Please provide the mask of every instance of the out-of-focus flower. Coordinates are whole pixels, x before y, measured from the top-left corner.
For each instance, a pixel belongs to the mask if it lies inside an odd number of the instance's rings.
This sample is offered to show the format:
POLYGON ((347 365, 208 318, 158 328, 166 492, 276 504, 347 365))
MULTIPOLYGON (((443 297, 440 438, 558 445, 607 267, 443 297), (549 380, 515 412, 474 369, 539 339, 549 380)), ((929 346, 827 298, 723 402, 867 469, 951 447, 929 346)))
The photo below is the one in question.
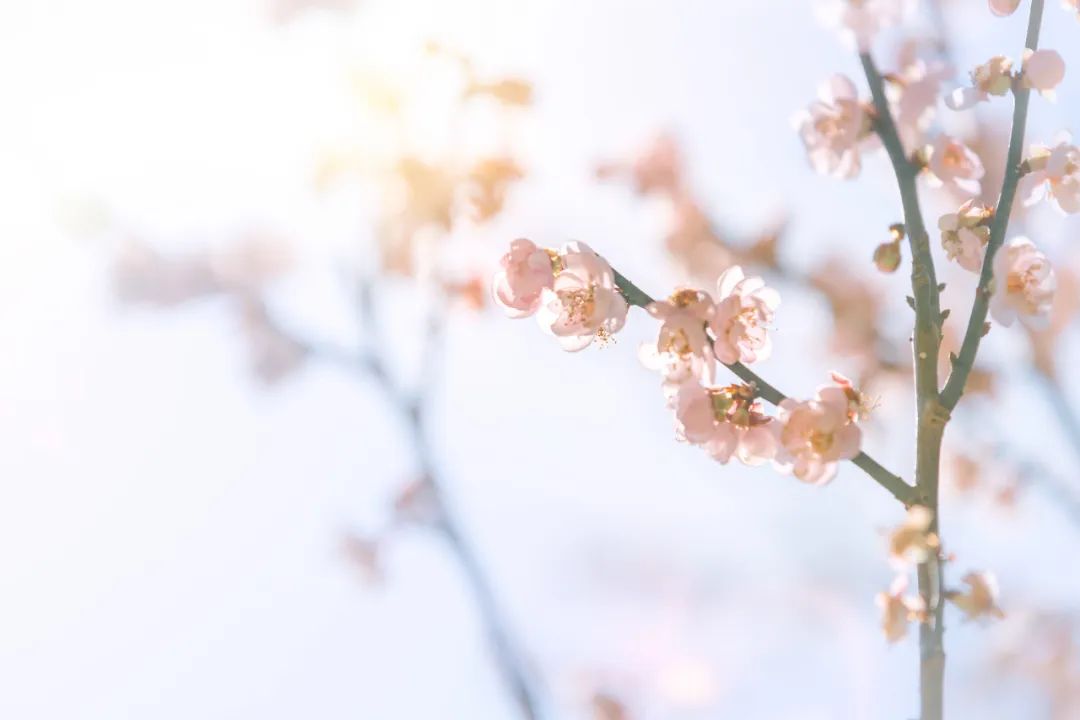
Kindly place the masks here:
POLYGON ((771 343, 768 333, 768 326, 780 302, 779 294, 775 290, 768 288, 760 277, 745 277, 742 268, 736 265, 725 271, 719 278, 716 305, 709 323, 715 339, 714 349, 717 359, 726 364, 738 362, 753 362, 766 359, 771 352, 771 343))
POLYGON ((894 76, 890 76, 891 82, 888 88, 898 131, 905 147, 912 148, 924 143, 924 134, 931 123, 936 110, 942 84, 952 76, 952 68, 942 62, 929 62, 917 58, 902 66, 901 72, 894 76))
POLYGON ((980 180, 985 173, 979 156, 957 139, 943 133, 939 135, 928 149, 929 158, 927 167, 929 181, 932 187, 946 187, 953 188, 969 196, 977 195, 980 191, 980 180))
POLYGON ((1080 18, 1080 0, 1062 0, 1062 5, 1064 9, 1070 12, 1076 13, 1078 21, 1080 18))
POLYGON ((529 81, 519 78, 504 78, 494 81, 485 82, 475 81, 466 86, 465 94, 466 98, 477 97, 490 97, 508 106, 526 107, 532 104, 533 98, 533 86, 529 81))
POLYGON ((356 6, 356 0, 264 0, 265 10, 267 15, 273 22, 281 24, 288 23, 303 13, 311 10, 322 9, 342 13, 350 11, 356 6))
POLYGON ((1053 268, 1044 254, 1039 251, 1030 239, 1019 237, 1007 242, 994 256, 994 290, 990 302, 990 311, 993 318, 1004 326, 1010 326, 1018 315, 1025 325, 1037 328, 1045 326, 1053 300, 1056 284, 1053 268))
POLYGON ((1003 56, 995 56, 985 63, 976 67, 970 74, 971 80, 971 87, 956 88, 945 100, 947 106, 954 110, 961 110, 969 108, 980 102, 988 101, 990 95, 1003 96, 1008 93, 1012 86, 1012 70, 1013 62, 1010 58, 1003 56))
POLYGON ((519 238, 511 242, 510 251, 500 259, 501 269, 495 274, 492 286, 492 293, 496 302, 505 309, 508 316, 516 318, 526 317, 534 314, 540 306, 543 290, 553 288, 555 277, 553 263, 557 261, 548 250, 538 247, 530 240, 519 238))
POLYGON ((731 266, 735 261, 734 253, 718 234, 710 219, 697 203, 687 198, 682 198, 674 204, 672 226, 665 240, 665 244, 668 251, 688 273, 699 279, 711 281, 731 266))
POLYGON ((941 233, 941 243, 946 252, 948 259, 956 261, 962 268, 975 273, 980 273, 990 233, 990 221, 993 216, 993 210, 972 199, 967 201, 954 213, 942 215, 937 222, 941 233))
POLYGON ((811 284, 825 296, 833 316, 834 324, 832 346, 835 351, 847 355, 858 355, 875 352, 880 342, 878 319, 881 307, 881 298, 878 287, 853 273, 849 262, 839 257, 828 260, 811 275, 811 284))
POLYGON ((301 367, 307 358, 309 349, 298 341, 286 334, 272 321, 264 301, 259 297, 252 295, 242 295, 238 297, 240 303, 242 327, 249 347, 252 368, 258 378, 267 385, 275 384, 283 380, 301 367))
POLYGON ((677 199, 683 195, 683 165, 682 154, 677 141, 673 135, 666 133, 656 136, 630 163, 622 162, 604 162, 597 165, 596 174, 598 178, 629 177, 633 184, 636 192, 641 195, 658 194, 677 199))
POLYGON ((751 387, 744 385, 733 385, 716 388, 703 386, 694 380, 679 386, 674 403, 679 438, 693 444, 701 446, 717 460, 725 464, 734 456, 746 465, 757 465, 770 461, 776 453, 776 437, 772 427, 774 420, 763 413, 751 387))
POLYGON ((483 278, 478 274, 473 274, 462 280, 448 280, 443 283, 443 287, 448 299, 459 302, 472 311, 482 311, 486 305, 487 289, 483 278))
POLYGON ((1001 618, 1005 615, 997 605, 998 586, 995 577, 989 572, 970 572, 962 578, 962 583, 967 586, 967 591, 951 591, 946 593, 947 599, 963 612, 968 620, 992 618, 1001 618))
POLYGON ((588 346, 595 339, 607 340, 623 327, 629 307, 616 287, 613 271, 606 261, 584 243, 572 242, 565 246, 559 256, 560 264, 552 288, 543 288, 537 316, 541 326, 556 336, 565 351, 578 351, 588 346))
POLYGON ((432 225, 444 230, 449 228, 452 222, 455 188, 454 179, 446 169, 411 156, 405 156, 399 160, 395 172, 402 185, 404 191, 400 213, 410 226, 417 229, 432 225))
POLYGON ((503 209, 507 193, 512 184, 524 177, 523 169, 510 157, 495 157, 482 160, 475 164, 469 172, 465 182, 465 191, 472 210, 473 218, 479 222, 487 221, 496 216, 503 209))
POLYGON ((359 573, 363 581, 367 583, 375 583, 382 580, 381 555, 381 543, 378 537, 363 536, 353 533, 346 533, 341 540, 341 551, 344 557, 359 573))
POLYGON ((914 596, 905 596, 908 584, 906 576, 897 576, 891 585, 889 591, 880 593, 876 596, 875 600, 882 613, 881 626, 886 639, 890 643, 898 642, 906 636, 911 621, 920 619, 923 612, 923 603, 920 597, 914 596))
POLYGON ((150 245, 134 240, 125 243, 114 259, 112 270, 113 289, 121 300, 132 303, 143 303, 160 306, 171 306, 199 297, 222 291, 219 279, 213 270, 208 256, 204 253, 173 257, 165 256, 150 245))
POLYGON ((1052 148, 1040 145, 1032 145, 1026 165, 1031 169, 1021 178, 1018 193, 1023 200, 1024 205, 1033 205, 1047 195, 1053 199, 1060 210, 1065 213, 1080 213, 1080 149, 1071 143, 1071 137, 1067 134, 1063 134, 1059 142, 1052 148))
POLYGON ((908 0, 826 0, 818 4, 818 15, 826 26, 839 30, 846 41, 854 44, 859 51, 868 51, 879 30, 884 28, 899 23, 911 9, 913 3, 908 0))
POLYGON ((908 509, 906 519, 889 534, 889 549, 890 561, 899 568, 924 562, 940 549, 938 537, 930 531, 933 518, 933 512, 924 506, 914 505, 908 509))
POLYGON ((781 403, 778 418, 780 425, 779 439, 780 445, 776 460, 777 468, 784 472, 792 472, 800 481, 819 485, 827 483, 833 478, 839 461, 853 458, 859 453, 861 442, 861 431, 852 417, 849 399, 842 386, 836 384, 821 388, 813 400, 799 401, 788 398, 781 403))
POLYGON ((707 293, 697 290, 683 289, 674 292, 668 300, 651 303, 646 309, 649 314, 662 322, 657 342, 642 358, 655 358, 645 364, 660 369, 667 382, 681 382, 693 377, 707 382, 712 376, 714 359, 712 348, 706 333, 706 325, 713 313, 714 307, 711 297, 707 293))
POLYGON ((1080 280, 1075 267, 1064 267, 1055 272, 1057 285, 1050 313, 1049 323, 1043 328, 1027 328, 1031 346, 1033 363, 1040 373, 1052 379, 1057 376, 1057 358, 1058 344, 1064 331, 1070 326, 1080 312, 1080 280))
POLYGON ((1035 90, 1048 99, 1054 99, 1055 95, 1054 91, 1064 78, 1066 69, 1064 61, 1057 51, 1050 49, 1043 49, 1037 50, 1025 49, 1021 77, 1021 81, 1025 87, 1035 90))
POLYGON ((617 698, 607 693, 602 692, 598 692, 591 698, 592 716, 593 720, 630 720, 630 715, 624 704, 617 698))
POLYGON ((819 99, 794 117, 795 126, 806 149, 811 166, 819 173, 845 179, 855 177, 861 169, 859 143, 870 135, 870 115, 859 98, 854 84, 847 77, 837 74, 819 88, 819 99))
POLYGON ((989 0, 989 8, 994 15, 1001 17, 1010 15, 1016 11, 1020 4, 1021 0, 989 0))

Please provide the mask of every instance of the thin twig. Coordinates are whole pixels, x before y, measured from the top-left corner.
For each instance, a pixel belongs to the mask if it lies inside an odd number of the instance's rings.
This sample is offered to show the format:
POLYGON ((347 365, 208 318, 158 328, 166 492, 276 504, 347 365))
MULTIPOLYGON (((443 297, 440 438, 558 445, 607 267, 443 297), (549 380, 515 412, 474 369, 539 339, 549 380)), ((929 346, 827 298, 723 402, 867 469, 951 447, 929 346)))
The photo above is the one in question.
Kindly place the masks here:
MULTIPOLYGON (((994 257, 1004 241, 1014 200, 1022 173, 1021 165, 1030 95, 1030 89, 1017 82, 1014 86, 1015 100, 1010 141, 1003 184, 994 217, 977 288, 960 353, 953 358, 953 370, 941 394, 942 405, 950 411, 957 405, 964 391, 968 377, 973 367, 981 340, 986 331, 986 322, 992 290, 994 257)), ((1037 50, 1045 0, 1032 0, 1026 39, 1026 49, 1037 50)))

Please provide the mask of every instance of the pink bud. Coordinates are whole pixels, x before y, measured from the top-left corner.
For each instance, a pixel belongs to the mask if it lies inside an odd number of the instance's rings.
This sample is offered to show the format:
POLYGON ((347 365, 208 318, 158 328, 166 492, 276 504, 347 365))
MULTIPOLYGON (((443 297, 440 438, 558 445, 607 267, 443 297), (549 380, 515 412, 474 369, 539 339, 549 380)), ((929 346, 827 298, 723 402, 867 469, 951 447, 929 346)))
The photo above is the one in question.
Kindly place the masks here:
POLYGON ((989 6, 992 13, 997 16, 1002 17, 1010 15, 1016 11, 1020 3, 1020 0, 989 0, 989 6))

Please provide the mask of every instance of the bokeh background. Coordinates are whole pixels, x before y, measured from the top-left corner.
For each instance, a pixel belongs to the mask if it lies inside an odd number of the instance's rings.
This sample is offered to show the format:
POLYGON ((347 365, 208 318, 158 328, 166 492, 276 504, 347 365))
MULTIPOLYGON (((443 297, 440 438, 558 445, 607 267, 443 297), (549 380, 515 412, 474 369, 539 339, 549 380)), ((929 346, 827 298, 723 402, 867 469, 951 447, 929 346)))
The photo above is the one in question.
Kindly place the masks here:
MULTIPOLYGON (((892 498, 851 466, 826 488, 807 487, 766 467, 722 466, 676 439, 656 379, 636 358, 656 326, 637 310, 613 345, 566 355, 530 321, 512 321, 474 302, 512 237, 553 245, 584 239, 653 296, 688 278, 666 245, 673 208, 595 170, 600 162, 631 158, 664 132, 677 140, 697 199, 737 245, 785 222, 778 251, 784 267, 807 274, 835 262, 881 291, 880 334, 902 348, 909 329, 904 273, 878 275, 869 256, 899 216, 895 185, 883 153, 871 157, 854 183, 814 176, 789 120, 831 72, 847 72, 862 88, 856 56, 816 21, 812 3, 792 0, 354 0, 39 1, 0 7, 0 424, 0 716, 14 718, 516 718, 488 643, 473 592, 451 547, 420 523, 400 523, 401 492, 421 473, 402 413, 349 353, 372 341, 356 291, 366 281, 377 288, 378 351, 401 386, 423 393, 427 439, 446 499, 489 582, 548 718, 910 718, 916 713, 917 642, 884 643, 872 597, 891 581, 883 533, 902 518, 892 498), (467 213, 439 233, 424 227, 404 269, 387 249, 387 207, 401 209, 401 157, 454 168, 493 153, 514 157, 523 174, 489 222, 467 213), (521 78, 532 85, 528 106, 485 96, 461 110, 462 55, 481 79, 521 78), (435 352, 424 317, 436 306, 442 343, 435 352)), ((974 479, 947 464, 942 524, 954 581, 965 567, 995 571, 1007 619, 987 626, 948 616, 947 711, 952 718, 1080 718, 1073 618, 1080 611, 1078 451, 1051 396, 1078 401, 1075 340, 1066 332, 1054 346, 1060 378, 1051 382, 1033 370, 1029 340, 1018 330, 992 332, 982 354, 994 391, 968 398, 946 445, 979 461, 974 479)), ((765 268, 783 295, 773 355, 759 371, 789 394, 808 396, 834 369, 860 377, 866 360, 834 352, 834 314, 819 292, 765 268)), ((954 0, 943 5, 957 77, 992 54, 1020 54, 1025 16, 992 19, 981 0, 954 0)), ((910 477, 913 419, 901 369, 873 380, 880 404, 868 429, 867 448, 887 465, 910 477)), ((1073 267, 1079 225, 1044 207, 1016 219, 1060 265, 1073 267)), ((1028 138, 1048 141, 1080 117, 1080 84, 1069 74, 1055 104, 1034 98, 1028 138)), ((1080 68, 1080 23, 1048 6, 1043 42, 1080 68)), ((958 135, 999 132, 1010 102, 980 108, 981 127, 942 108, 939 120, 958 135)), ((893 67, 902 35, 935 33, 932 13, 875 45, 880 66, 893 67)), ((947 269, 954 315, 965 318, 974 279, 947 269)), ((950 204, 926 191, 931 219, 950 204)))

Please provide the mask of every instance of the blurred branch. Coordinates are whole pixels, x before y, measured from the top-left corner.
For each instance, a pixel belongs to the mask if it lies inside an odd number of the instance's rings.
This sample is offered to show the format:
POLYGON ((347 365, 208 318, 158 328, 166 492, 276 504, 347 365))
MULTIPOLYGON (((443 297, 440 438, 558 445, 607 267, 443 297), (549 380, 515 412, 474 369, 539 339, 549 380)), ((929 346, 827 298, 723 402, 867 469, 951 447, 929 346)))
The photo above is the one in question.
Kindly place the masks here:
MULTIPOLYGON (((879 463, 864 452, 861 452, 851 461, 887 490, 898 500, 905 505, 911 505, 915 500, 914 489, 898 476, 888 471, 879 463)), ((724 365, 746 383, 754 385, 758 396, 774 405, 778 405, 788 397, 766 381, 745 365, 738 363, 724 365)), ((629 304, 644 308, 655 300, 618 271, 613 270, 615 281, 620 291, 629 304)))
POLYGON ((1069 399, 1066 390, 1057 377, 1046 373, 1036 371, 1038 381, 1045 397, 1057 417, 1058 421, 1075 453, 1080 457, 1080 416, 1078 416, 1075 408, 1069 399))
POLYGON ((539 704, 533 690, 522 658, 497 602, 490 582, 460 526, 446 499, 443 485, 439 477, 426 431, 426 398, 430 393, 431 381, 443 338, 443 320, 441 308, 430 311, 425 326, 420 387, 412 393, 404 391, 393 381, 380 351, 379 332, 375 314, 375 299, 372 281, 363 278, 359 283, 360 315, 369 345, 359 357, 357 366, 376 380, 385 392, 404 423, 423 484, 429 492, 436 512, 435 527, 442 535, 460 564, 477 603, 479 615, 493 651, 497 665, 514 698, 522 717, 531 720, 539 718, 539 704))

